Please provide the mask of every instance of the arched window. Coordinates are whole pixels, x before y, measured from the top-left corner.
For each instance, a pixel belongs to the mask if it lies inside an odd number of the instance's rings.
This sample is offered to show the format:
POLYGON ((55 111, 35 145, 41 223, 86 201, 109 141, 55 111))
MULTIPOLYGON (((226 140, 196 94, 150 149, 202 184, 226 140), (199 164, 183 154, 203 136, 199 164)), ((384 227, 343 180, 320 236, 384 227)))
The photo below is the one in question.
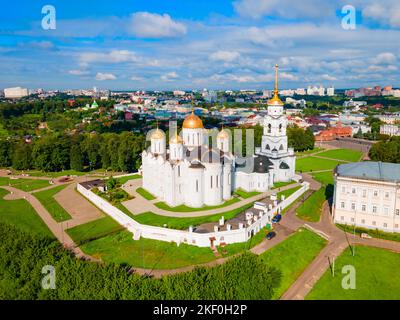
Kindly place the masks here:
POLYGON ((266 146, 266 150, 270 150, 270 148, 268 144, 266 146))
POLYGON ((284 150, 283 145, 281 143, 279 150, 284 150))
POLYGON ((271 133, 271 124, 268 124, 268 133, 271 133))
POLYGON ((279 124, 279 131, 281 134, 282 130, 282 124, 279 124))

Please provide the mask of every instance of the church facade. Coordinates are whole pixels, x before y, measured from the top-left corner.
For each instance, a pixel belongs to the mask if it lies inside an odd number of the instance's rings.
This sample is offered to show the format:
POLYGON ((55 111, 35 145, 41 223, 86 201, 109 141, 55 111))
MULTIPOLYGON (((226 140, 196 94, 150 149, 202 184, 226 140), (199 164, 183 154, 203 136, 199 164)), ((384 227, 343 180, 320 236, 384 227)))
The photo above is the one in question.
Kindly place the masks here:
POLYGON ((231 136, 228 130, 223 129, 217 134, 215 147, 209 146, 208 141, 209 137, 200 118, 193 113, 186 117, 183 123, 181 135, 176 132, 170 137, 168 149, 166 143, 166 134, 157 128, 150 135, 150 148, 142 152, 142 164, 143 188, 171 206, 184 205, 195 208, 219 205, 231 198, 234 191, 240 189, 249 192, 253 191, 264 192, 271 188, 275 182, 289 181, 295 177, 295 157, 293 149, 288 147, 286 131, 287 121, 282 102, 278 96, 278 69, 276 65, 276 78, 273 98, 268 101, 268 111, 263 120, 263 134, 261 146, 255 149, 255 154, 249 157, 240 157, 231 153, 231 136))

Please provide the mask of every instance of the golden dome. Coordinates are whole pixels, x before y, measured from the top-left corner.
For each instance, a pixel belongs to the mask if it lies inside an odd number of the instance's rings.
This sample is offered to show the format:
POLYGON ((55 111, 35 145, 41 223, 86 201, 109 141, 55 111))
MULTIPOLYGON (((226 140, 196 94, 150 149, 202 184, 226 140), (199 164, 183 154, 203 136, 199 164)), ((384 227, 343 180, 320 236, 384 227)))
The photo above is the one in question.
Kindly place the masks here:
POLYGON ((267 104, 270 105, 277 105, 282 106, 284 105, 280 98, 279 97, 277 93, 272 97, 272 98, 268 100, 267 104))
POLYGON ((170 139, 170 143, 175 144, 179 144, 183 143, 183 141, 181 137, 177 134, 176 134, 170 139))
POLYGON ((153 139, 163 139, 165 137, 165 133, 161 130, 158 128, 151 134, 150 138, 153 139))
POLYGON ((217 138, 222 139, 229 139, 229 134, 227 130, 223 129, 218 133, 217 138))
POLYGON ((186 117, 183 123, 183 128, 190 129, 204 129, 202 121, 199 117, 195 115, 193 111, 192 112, 192 113, 186 117))

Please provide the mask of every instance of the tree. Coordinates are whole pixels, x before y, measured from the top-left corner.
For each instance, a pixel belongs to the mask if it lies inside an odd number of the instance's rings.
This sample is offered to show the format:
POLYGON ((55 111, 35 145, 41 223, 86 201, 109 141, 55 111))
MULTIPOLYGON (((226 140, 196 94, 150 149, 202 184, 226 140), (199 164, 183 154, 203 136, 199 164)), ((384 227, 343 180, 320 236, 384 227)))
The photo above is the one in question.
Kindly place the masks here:
POLYGON ((9 141, 5 140, 0 140, 0 167, 7 167, 11 165, 12 164, 11 153, 12 149, 11 148, 11 144, 9 141))
POLYGON ((27 170, 32 168, 32 150, 31 145, 22 140, 18 143, 16 145, 14 149, 12 161, 12 165, 14 169, 19 170, 27 170))
POLYGON ((288 143, 289 147, 293 147, 295 151, 303 151, 311 149, 314 149, 315 139, 313 132, 308 128, 305 130, 296 126, 289 126, 287 129, 288 143))
POLYGON ((81 149, 79 143, 76 143, 71 146, 70 155, 70 168, 77 171, 83 171, 84 167, 84 157, 81 149))
POLYGON ((393 137, 389 140, 385 141, 380 141, 372 145, 372 146, 369 152, 369 156, 372 160, 377 161, 389 162, 396 163, 400 163, 400 137, 393 137))

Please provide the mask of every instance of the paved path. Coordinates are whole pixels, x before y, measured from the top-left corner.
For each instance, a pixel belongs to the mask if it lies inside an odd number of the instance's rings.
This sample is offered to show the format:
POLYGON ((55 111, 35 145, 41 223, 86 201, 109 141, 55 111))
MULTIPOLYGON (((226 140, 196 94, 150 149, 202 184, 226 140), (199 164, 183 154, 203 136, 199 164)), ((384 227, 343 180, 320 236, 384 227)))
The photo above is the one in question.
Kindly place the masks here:
POLYGON ((81 195, 75 190, 76 186, 76 181, 75 183, 70 184, 54 196, 55 200, 71 215, 71 219, 67 221, 69 228, 96 220, 105 216, 99 209, 81 195))
POLYGON ((57 223, 43 205, 31 194, 27 192, 17 189, 13 187, 5 186, 1 186, 1 188, 8 190, 10 193, 3 198, 7 200, 25 199, 29 202, 40 217, 46 224, 55 237, 68 249, 74 252, 77 257, 82 258, 93 260, 91 259, 93 258, 83 253, 80 248, 76 246, 76 245, 72 239, 64 230, 64 223, 57 223))
POLYGON ((332 220, 329 207, 328 202, 324 203, 322 216, 320 221, 316 223, 306 223, 312 226, 313 229, 328 236, 328 244, 296 280, 288 290, 281 297, 282 300, 297 300, 304 299, 316 283, 328 269, 332 260, 337 257, 350 245, 356 244, 381 248, 400 253, 400 243, 398 242, 378 239, 363 239, 358 236, 354 237, 352 234, 346 233, 335 226, 332 220))
POLYGON ((271 194, 293 188, 300 185, 299 183, 294 183, 280 188, 274 189, 246 199, 243 199, 230 205, 214 209, 186 212, 179 212, 164 210, 157 207, 155 203, 161 201, 157 199, 150 201, 145 199, 139 194, 136 191, 137 188, 142 186, 142 179, 135 179, 127 182, 122 187, 127 193, 135 197, 134 199, 126 201, 122 203, 127 209, 135 215, 146 212, 152 212, 159 215, 173 217, 195 217, 213 215, 226 212, 232 210, 239 208, 256 201, 259 201, 270 196, 271 194))

